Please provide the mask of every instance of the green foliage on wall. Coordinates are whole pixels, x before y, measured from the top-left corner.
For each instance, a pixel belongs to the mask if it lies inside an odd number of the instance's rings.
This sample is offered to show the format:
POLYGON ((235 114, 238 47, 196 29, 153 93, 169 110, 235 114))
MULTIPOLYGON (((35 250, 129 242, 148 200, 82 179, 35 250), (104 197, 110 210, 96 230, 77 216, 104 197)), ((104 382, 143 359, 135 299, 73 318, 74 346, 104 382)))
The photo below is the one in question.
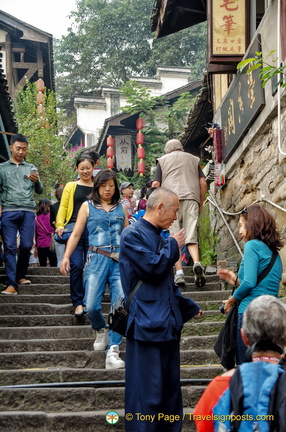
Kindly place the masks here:
POLYGON ((216 247, 219 241, 219 237, 215 233, 211 226, 211 213, 208 204, 205 204, 199 219, 198 228, 198 232, 199 246, 201 258, 201 264, 206 265, 216 264, 217 258, 216 251, 216 247))

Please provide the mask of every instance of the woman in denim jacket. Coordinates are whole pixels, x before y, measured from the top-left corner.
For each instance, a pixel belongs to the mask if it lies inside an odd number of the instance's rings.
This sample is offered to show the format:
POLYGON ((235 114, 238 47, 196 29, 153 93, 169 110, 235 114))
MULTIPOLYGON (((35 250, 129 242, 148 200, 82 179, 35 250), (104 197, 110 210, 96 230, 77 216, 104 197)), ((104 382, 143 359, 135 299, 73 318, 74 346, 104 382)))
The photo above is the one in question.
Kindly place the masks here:
POLYGON ((89 249, 84 273, 85 303, 87 315, 93 329, 98 333, 93 346, 95 351, 105 350, 107 346, 107 353, 105 365, 107 369, 125 368, 125 364, 119 357, 119 346, 122 340, 122 336, 115 332, 109 330, 102 313, 102 307, 101 302, 106 290, 106 285, 109 286, 112 306, 120 297, 124 297, 120 279, 118 259, 121 232, 128 224, 128 217, 126 209, 119 203, 120 193, 114 173, 109 170, 101 170, 96 176, 92 193, 89 200, 83 203, 79 211, 75 227, 69 239, 61 266, 61 272, 65 275, 69 269, 70 263, 69 259, 85 227, 88 229, 89 249))

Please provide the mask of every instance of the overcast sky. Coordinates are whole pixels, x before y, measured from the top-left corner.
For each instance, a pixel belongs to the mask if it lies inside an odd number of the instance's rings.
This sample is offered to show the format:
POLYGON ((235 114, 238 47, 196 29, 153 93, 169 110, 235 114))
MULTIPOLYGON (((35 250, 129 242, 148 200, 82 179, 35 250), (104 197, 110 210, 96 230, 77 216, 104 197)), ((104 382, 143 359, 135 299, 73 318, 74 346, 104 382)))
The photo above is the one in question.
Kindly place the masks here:
POLYGON ((46 32, 51 33, 54 37, 59 38, 65 33, 70 24, 70 21, 67 17, 72 10, 75 10, 75 6, 76 0, 50 0, 42 2, 35 0, 0 0, 0 9, 5 12, 25 22, 46 32))

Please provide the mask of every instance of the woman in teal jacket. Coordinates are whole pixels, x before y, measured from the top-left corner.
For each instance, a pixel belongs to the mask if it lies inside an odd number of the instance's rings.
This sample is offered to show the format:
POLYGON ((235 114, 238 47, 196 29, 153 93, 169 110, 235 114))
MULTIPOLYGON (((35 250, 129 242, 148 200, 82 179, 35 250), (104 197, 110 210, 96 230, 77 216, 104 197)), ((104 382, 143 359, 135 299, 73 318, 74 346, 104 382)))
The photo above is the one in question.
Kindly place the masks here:
POLYGON ((236 342, 236 356, 237 364, 241 364, 244 359, 244 355, 247 348, 243 342, 241 336, 242 317, 245 310, 251 301, 261 295, 271 295, 278 297, 280 283, 283 269, 281 259, 278 253, 279 249, 284 245, 277 230, 275 220, 269 212, 259 205, 254 205, 244 209, 241 214, 239 222, 240 227, 239 232, 245 243, 244 255, 237 277, 234 272, 224 269, 218 269, 219 277, 238 287, 230 298, 224 302, 224 309, 227 313, 235 303, 239 302, 238 311, 238 318, 236 342), (273 267, 265 278, 257 284, 257 278, 268 265, 270 263, 273 253, 277 254, 273 267))

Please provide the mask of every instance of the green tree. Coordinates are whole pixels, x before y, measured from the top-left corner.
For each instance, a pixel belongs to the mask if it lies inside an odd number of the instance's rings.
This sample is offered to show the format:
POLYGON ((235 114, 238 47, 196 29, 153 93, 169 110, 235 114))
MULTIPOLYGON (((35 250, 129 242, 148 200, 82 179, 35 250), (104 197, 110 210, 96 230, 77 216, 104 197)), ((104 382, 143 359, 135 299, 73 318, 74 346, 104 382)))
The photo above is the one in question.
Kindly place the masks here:
POLYGON ((136 154, 134 158, 134 176, 132 180, 135 186, 139 187, 143 186, 150 177, 151 173, 151 168, 155 166, 157 158, 163 154, 166 141, 173 138, 178 138, 183 133, 188 114, 193 104, 194 99, 188 91, 184 93, 172 104, 162 96, 158 97, 152 97, 149 89, 143 87, 135 81, 129 81, 121 88, 120 92, 127 98, 127 103, 121 110, 130 114, 138 114, 144 121, 144 131, 145 165, 146 171, 143 177, 138 174, 137 169, 137 165, 138 159, 136 154))
POLYGON ((37 92, 36 85, 28 82, 25 88, 19 91, 16 98, 15 107, 15 116, 18 126, 19 133, 24 134, 27 138, 29 142, 29 149, 28 160, 33 163, 38 168, 41 180, 44 185, 44 196, 49 198, 53 197, 54 188, 55 184, 64 184, 68 181, 74 179, 74 171, 72 165, 73 161, 71 157, 65 156, 63 148, 64 138, 58 134, 58 123, 62 120, 56 110, 56 101, 54 92, 45 89, 45 98, 43 115, 39 115, 37 108, 36 98, 37 92))
POLYGON ((205 54, 206 50, 206 24, 204 23, 158 40, 153 40, 150 28, 150 19, 154 0, 77 0, 77 10, 71 14, 74 22, 67 35, 55 42, 55 65, 57 73, 57 92, 59 96, 59 103, 72 111, 72 95, 77 92, 95 91, 102 85, 121 86, 134 75, 145 76, 153 76, 156 72, 156 68, 161 65, 172 66, 186 66, 191 67, 193 80, 201 76, 206 66, 205 54))

